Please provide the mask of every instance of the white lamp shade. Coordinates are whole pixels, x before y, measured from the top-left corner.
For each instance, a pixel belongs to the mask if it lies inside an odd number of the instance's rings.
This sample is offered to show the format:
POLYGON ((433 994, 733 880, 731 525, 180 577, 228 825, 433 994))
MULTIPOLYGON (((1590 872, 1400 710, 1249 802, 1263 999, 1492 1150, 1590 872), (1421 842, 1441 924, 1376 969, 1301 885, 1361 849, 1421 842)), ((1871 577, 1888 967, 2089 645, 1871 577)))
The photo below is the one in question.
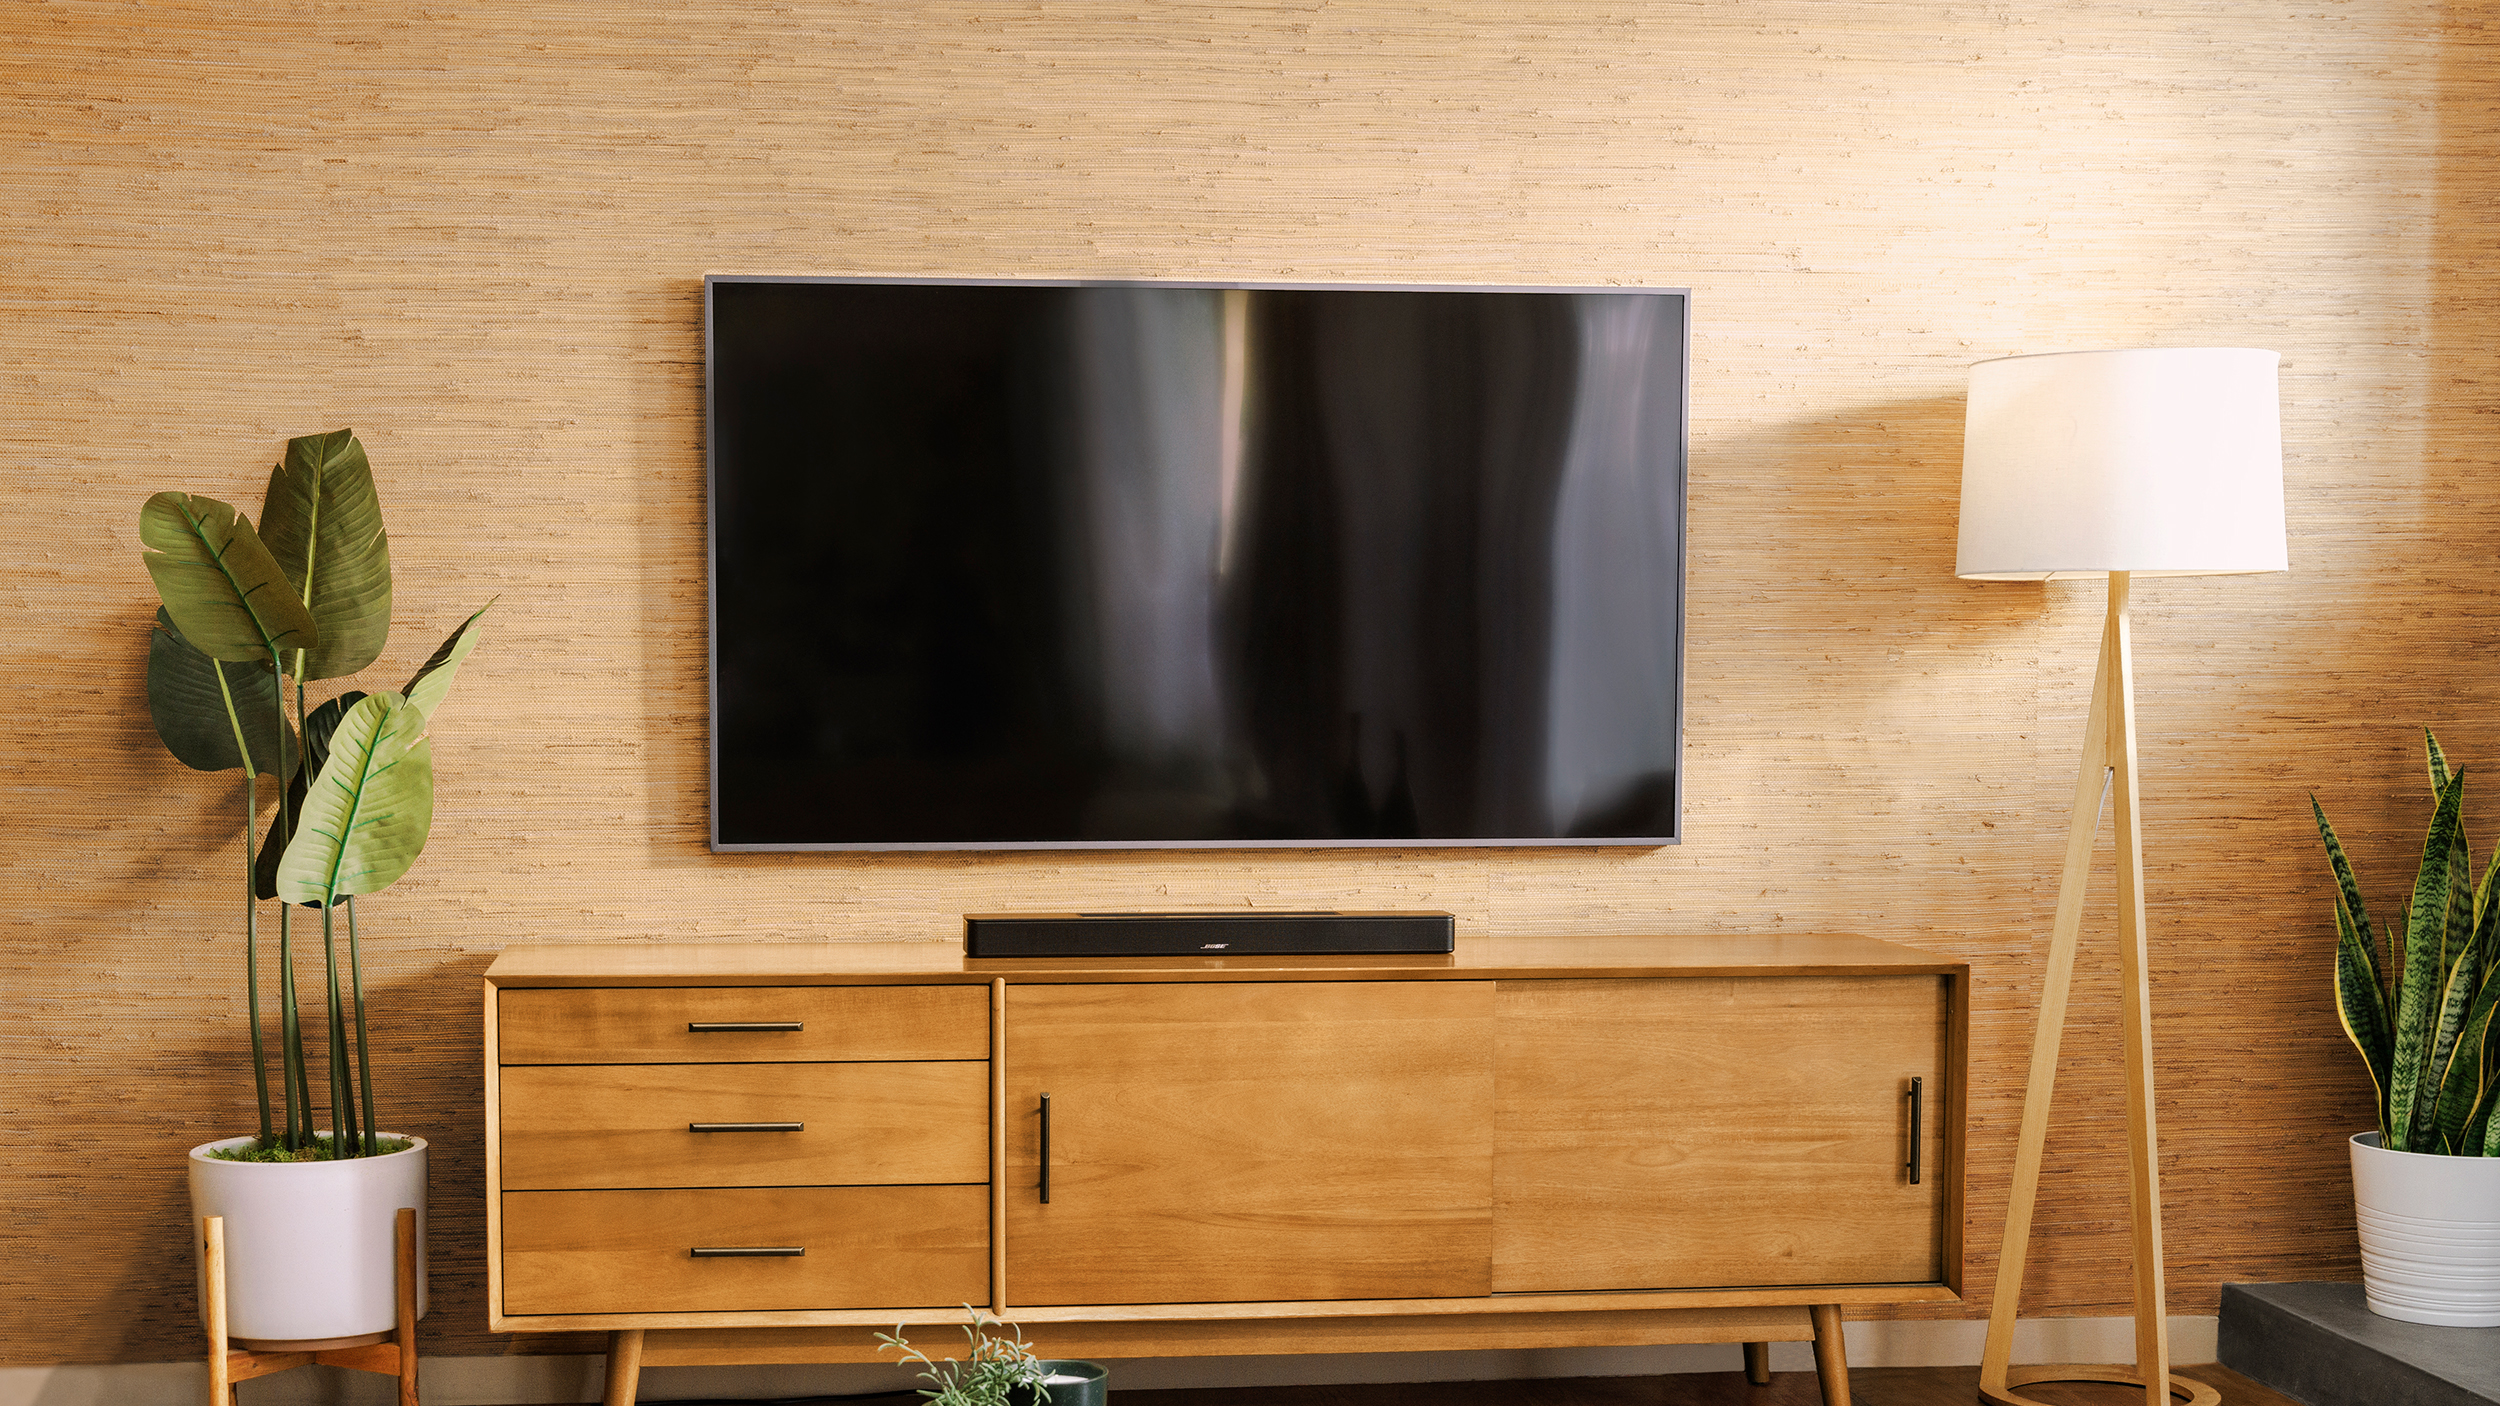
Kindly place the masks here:
POLYGON ((1973 365, 1968 395, 1957 576, 1983 580, 2040 580, 2127 572, 2150 576, 2252 573, 2287 570, 2276 352, 2235 347, 2090 351, 2000 358, 1973 365))

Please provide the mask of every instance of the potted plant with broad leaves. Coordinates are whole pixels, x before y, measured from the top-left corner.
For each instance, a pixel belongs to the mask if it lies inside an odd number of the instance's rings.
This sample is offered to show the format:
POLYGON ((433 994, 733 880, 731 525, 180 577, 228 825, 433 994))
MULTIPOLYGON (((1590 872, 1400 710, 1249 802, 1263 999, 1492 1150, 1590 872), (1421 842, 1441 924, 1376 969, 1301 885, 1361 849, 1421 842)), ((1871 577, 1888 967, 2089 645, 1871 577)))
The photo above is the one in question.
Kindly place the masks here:
POLYGON ((2500 914, 2500 851, 2475 883, 2462 811, 2465 770, 2450 768, 2435 736, 2424 730, 2434 809, 2410 901, 2382 951, 2351 866, 2315 795, 2311 804, 2335 881, 2337 1004, 2343 1027, 2368 1067, 2374 1086, 2380 1128, 2350 1139, 2367 1302, 2374 1313, 2411 1322, 2463 1327, 2500 1327, 2500 1092, 2500 914))
POLYGON ((965 1359, 934 1361, 904 1338, 899 1323, 894 1333, 878 1333, 879 1351, 895 1350, 904 1362, 922 1365, 921 1379, 932 1385, 918 1393, 933 1406, 1106 1406, 1108 1373, 1100 1364, 1086 1361, 1037 1359, 1015 1325, 997 1320, 966 1303, 968 1354, 965 1359))
POLYGON ((350 430, 293 439, 271 474, 258 528, 228 503, 179 492, 156 493, 141 511, 142 556, 161 597, 148 656, 148 706, 161 739, 179 762, 198 770, 245 773, 238 874, 243 903, 243 962, 259 1131, 192 1148, 189 1163, 194 1215, 225 1217, 230 1337, 247 1346, 349 1338, 385 1330, 393 1324, 393 1219, 400 1206, 417 1210, 421 1313, 426 1142, 382 1129, 375 1099, 355 898, 384 888, 409 869, 429 835, 434 794, 428 725, 477 639, 478 614, 468 617, 398 691, 343 691, 308 710, 307 684, 345 678, 377 661, 387 640, 391 609, 390 555, 368 458, 350 430), (305 1054, 296 925, 318 911, 326 1060, 319 1101, 305 1054), (262 1015, 261 901, 276 898, 277 1051, 273 1062, 262 1015), (254 857, 260 777, 280 783, 266 839, 254 857))

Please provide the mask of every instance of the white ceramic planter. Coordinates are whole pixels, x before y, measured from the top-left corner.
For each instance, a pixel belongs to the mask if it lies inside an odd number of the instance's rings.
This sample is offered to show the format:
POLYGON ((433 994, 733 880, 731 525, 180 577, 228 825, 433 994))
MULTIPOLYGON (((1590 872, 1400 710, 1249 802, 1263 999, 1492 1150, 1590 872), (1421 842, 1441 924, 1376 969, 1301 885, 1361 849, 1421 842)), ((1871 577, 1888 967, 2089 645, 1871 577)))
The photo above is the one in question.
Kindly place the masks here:
POLYGON ((404 1206, 416 1209, 418 1314, 426 1312, 426 1141, 416 1138, 405 1151, 379 1157, 302 1163, 241 1163, 209 1157, 210 1150, 250 1144, 248 1136, 192 1148, 188 1159, 193 1218, 225 1217, 229 1335, 247 1344, 322 1341, 388 1331, 396 1325, 394 1250, 396 1211, 404 1206))
POLYGON ((2377 1314, 2404 1321, 2454 1327, 2500 1327, 2500 1158, 2451 1156, 2393 1151, 2380 1147, 2377 1132, 2351 1138, 2353 1180, 2368 1307, 2377 1314))

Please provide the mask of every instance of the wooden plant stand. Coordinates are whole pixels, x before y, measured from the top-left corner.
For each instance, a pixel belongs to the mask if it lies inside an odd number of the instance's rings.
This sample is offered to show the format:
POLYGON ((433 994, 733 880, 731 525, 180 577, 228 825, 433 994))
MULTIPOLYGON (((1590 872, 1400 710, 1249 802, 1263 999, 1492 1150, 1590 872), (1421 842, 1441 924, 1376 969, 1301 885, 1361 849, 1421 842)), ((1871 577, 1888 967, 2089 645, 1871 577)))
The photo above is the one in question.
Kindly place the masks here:
POLYGON ((397 1377, 399 1406, 420 1406, 415 1324, 417 1315, 415 1210, 403 1207, 396 1214, 394 1259, 397 1324, 395 1330, 335 1339, 275 1343, 229 1338, 223 1217, 205 1217, 202 1223, 207 1322, 210 1406, 238 1406, 235 1383, 307 1365, 326 1364, 397 1377))

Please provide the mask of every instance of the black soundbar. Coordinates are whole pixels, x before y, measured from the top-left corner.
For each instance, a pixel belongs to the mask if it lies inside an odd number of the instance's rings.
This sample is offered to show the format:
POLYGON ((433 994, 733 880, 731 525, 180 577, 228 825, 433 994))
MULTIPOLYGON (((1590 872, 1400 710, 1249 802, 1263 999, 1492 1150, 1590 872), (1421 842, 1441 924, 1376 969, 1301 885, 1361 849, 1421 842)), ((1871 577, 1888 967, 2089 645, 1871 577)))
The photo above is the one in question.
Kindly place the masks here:
POLYGON ((1183 912, 965 915, 965 952, 970 958, 1193 955, 1447 954, 1454 951, 1454 916, 1438 912, 1183 912))

